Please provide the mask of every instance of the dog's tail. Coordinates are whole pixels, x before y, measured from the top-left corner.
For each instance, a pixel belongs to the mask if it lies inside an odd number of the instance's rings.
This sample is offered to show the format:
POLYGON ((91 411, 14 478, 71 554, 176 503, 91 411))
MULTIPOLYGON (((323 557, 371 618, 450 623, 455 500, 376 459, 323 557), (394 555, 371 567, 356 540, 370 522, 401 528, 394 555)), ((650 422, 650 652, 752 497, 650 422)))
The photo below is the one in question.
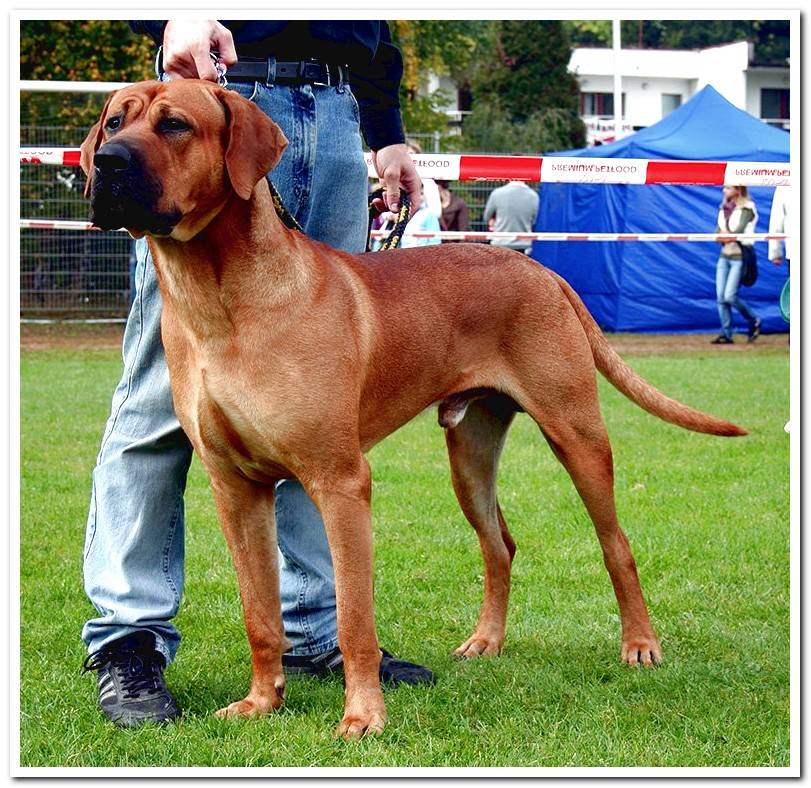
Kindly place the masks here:
POLYGON ((666 421, 689 430, 723 436, 740 436, 748 434, 745 430, 729 422, 691 408, 663 394, 631 369, 609 344, 596 322, 578 295, 565 280, 552 271, 547 271, 557 282, 573 308, 586 333, 597 368, 614 387, 646 411, 666 421))

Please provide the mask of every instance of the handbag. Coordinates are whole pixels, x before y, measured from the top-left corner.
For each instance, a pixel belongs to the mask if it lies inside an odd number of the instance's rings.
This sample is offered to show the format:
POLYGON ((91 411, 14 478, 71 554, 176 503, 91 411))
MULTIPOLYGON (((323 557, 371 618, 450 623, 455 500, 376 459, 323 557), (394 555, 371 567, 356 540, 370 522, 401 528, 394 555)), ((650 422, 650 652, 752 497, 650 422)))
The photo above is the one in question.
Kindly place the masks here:
POLYGON ((742 270, 740 284, 749 287, 755 284, 758 276, 757 257, 754 245, 740 244, 742 260, 742 270))

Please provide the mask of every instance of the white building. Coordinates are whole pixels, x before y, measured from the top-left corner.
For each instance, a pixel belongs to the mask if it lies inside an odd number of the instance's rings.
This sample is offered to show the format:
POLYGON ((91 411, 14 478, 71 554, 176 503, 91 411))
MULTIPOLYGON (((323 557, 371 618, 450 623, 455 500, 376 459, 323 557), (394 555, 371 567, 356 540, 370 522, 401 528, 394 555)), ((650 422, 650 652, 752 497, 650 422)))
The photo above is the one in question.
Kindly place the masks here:
MULTIPOLYGON (((753 63, 753 44, 743 41, 699 50, 622 49, 619 55, 619 69, 621 77, 623 126, 626 133, 654 124, 709 83, 736 106, 771 124, 789 129, 789 66, 761 66, 753 63)), ((615 56, 611 48, 577 48, 573 52, 568 68, 577 78, 580 88, 580 110, 590 132, 590 142, 599 139, 606 141, 613 137, 613 126, 603 121, 613 117, 615 56)))

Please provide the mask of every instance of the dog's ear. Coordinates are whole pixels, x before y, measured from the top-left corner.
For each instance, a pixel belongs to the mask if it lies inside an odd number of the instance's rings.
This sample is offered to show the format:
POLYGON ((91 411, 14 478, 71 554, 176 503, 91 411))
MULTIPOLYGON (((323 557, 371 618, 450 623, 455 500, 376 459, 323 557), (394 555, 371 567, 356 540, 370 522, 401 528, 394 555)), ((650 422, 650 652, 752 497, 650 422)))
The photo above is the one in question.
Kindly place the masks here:
POLYGON ((95 151, 100 147, 103 137, 103 129, 110 103, 117 91, 113 91, 107 99, 103 108, 99 119, 91 128, 80 149, 80 165, 86 176, 86 180, 84 192, 85 197, 89 196, 91 184, 91 175, 95 151))
POLYGON ((220 93, 220 100, 225 108, 228 131, 225 159, 226 167, 233 189, 240 198, 248 200, 255 186, 278 162, 288 142, 278 125, 274 122, 254 104, 233 91, 222 89, 220 93))

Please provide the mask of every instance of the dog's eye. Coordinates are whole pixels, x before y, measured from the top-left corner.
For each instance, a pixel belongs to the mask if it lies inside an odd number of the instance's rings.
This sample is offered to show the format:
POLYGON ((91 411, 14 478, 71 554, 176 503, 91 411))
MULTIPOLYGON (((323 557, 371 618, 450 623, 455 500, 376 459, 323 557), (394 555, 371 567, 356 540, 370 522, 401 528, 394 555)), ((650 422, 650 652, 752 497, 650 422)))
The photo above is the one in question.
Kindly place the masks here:
POLYGON ((105 124, 105 129, 112 131, 116 130, 120 127, 122 120, 121 116, 113 116, 108 119, 105 124))
POLYGON ((180 118, 171 116, 162 118, 159 123, 159 129, 164 132, 178 132, 190 130, 190 126, 185 121, 180 118))

